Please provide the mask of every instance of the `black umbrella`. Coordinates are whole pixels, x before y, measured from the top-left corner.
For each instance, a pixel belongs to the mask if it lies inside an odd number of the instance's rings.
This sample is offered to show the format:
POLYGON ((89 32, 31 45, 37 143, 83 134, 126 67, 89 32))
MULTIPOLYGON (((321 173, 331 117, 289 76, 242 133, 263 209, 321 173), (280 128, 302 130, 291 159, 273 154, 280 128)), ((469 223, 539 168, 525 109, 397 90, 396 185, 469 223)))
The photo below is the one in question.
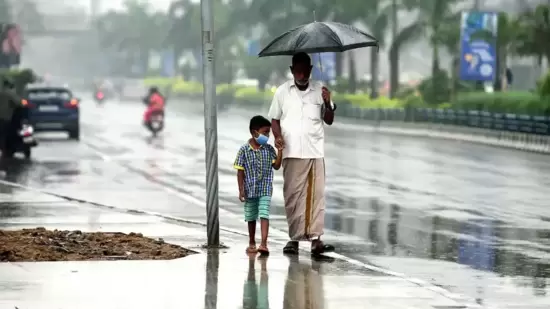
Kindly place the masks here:
POLYGON ((378 47, 378 40, 372 36, 350 25, 334 22, 313 22, 293 29, 279 36, 270 43, 259 53, 259 57, 283 55, 293 55, 299 52, 311 53, 334 52, 340 52, 363 47, 378 47))

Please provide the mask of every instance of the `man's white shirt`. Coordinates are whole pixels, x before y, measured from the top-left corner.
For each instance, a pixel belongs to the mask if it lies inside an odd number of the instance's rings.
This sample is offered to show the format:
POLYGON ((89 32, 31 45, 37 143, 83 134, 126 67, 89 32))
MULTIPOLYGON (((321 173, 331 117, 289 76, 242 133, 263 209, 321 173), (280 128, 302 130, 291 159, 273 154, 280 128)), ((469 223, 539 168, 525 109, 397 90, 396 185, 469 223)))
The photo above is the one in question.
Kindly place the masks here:
MULTIPOLYGON (((323 119, 324 109, 324 103, 322 97, 322 83, 317 81, 309 81, 309 87, 304 91, 300 91, 296 86, 293 80, 290 80, 278 87, 274 95, 269 112, 268 117, 272 119, 280 120, 281 132, 286 145, 283 151, 283 158, 299 158, 303 159, 324 158, 324 123, 323 119)), ((335 108, 331 101, 331 109, 335 108)))

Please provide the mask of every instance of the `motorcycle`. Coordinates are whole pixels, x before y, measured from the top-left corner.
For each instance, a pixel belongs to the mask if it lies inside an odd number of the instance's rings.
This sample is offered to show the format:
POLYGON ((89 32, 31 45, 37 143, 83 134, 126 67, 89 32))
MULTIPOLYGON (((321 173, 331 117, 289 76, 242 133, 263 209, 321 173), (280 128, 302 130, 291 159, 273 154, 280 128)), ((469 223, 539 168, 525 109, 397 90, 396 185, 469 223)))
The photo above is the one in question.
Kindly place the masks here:
POLYGON ((105 97, 105 93, 102 91, 96 91, 94 95, 95 102, 101 105, 103 102, 104 104, 105 97))
POLYGON ((164 112, 162 111, 154 111, 151 115, 150 119, 146 124, 146 126, 153 135, 154 137, 158 135, 159 132, 163 130, 164 126, 164 112))
POLYGON ((12 158, 16 152, 22 152, 26 159, 31 159, 32 148, 37 146, 38 144, 34 136, 34 129, 27 121, 26 112, 26 108, 18 108, 14 114, 7 138, 5 152, 5 157, 12 158))

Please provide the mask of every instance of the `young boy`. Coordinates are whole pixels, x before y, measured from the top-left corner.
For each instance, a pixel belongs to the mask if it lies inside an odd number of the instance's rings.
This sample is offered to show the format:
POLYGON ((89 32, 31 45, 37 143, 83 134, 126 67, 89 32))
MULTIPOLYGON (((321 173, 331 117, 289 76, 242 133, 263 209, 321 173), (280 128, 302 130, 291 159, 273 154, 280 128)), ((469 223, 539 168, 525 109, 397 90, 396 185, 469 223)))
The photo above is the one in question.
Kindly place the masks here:
POLYGON ((270 254, 267 245, 267 241, 269 226, 269 212, 273 187, 273 169, 277 170, 280 168, 282 160, 282 147, 278 149, 278 152, 268 143, 271 126, 270 121, 261 116, 253 116, 250 121, 249 129, 252 136, 239 150, 233 167, 237 170, 237 176, 239 191, 239 199, 244 203, 245 220, 248 224, 249 238, 249 246, 246 251, 249 253, 254 253, 259 252, 264 255, 270 254), (256 221, 260 217, 261 227, 261 243, 258 249, 256 247, 255 235, 256 229, 256 221))

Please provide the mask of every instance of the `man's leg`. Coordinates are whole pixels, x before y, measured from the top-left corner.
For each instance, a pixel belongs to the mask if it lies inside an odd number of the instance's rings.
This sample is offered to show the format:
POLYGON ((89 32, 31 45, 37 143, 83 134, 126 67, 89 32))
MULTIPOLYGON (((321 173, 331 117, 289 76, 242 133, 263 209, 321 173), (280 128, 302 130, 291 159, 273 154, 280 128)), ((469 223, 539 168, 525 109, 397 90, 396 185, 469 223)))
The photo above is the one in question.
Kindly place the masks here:
POLYGON ((296 254, 298 249, 298 241, 307 239, 306 222, 306 212, 305 208, 306 204, 308 172, 313 161, 309 159, 288 158, 283 161, 283 170, 284 186, 283 190, 285 203, 285 209, 289 232, 289 236, 291 240, 284 249, 284 253, 296 254))
POLYGON ((325 165, 323 157, 318 159, 315 159, 310 173, 310 179, 313 184, 312 192, 307 196, 311 198, 308 201, 310 206, 310 210, 308 213, 310 214, 309 235, 312 239, 312 253, 317 254, 334 251, 334 247, 332 245, 324 244, 320 239, 324 232, 325 206, 325 165))

